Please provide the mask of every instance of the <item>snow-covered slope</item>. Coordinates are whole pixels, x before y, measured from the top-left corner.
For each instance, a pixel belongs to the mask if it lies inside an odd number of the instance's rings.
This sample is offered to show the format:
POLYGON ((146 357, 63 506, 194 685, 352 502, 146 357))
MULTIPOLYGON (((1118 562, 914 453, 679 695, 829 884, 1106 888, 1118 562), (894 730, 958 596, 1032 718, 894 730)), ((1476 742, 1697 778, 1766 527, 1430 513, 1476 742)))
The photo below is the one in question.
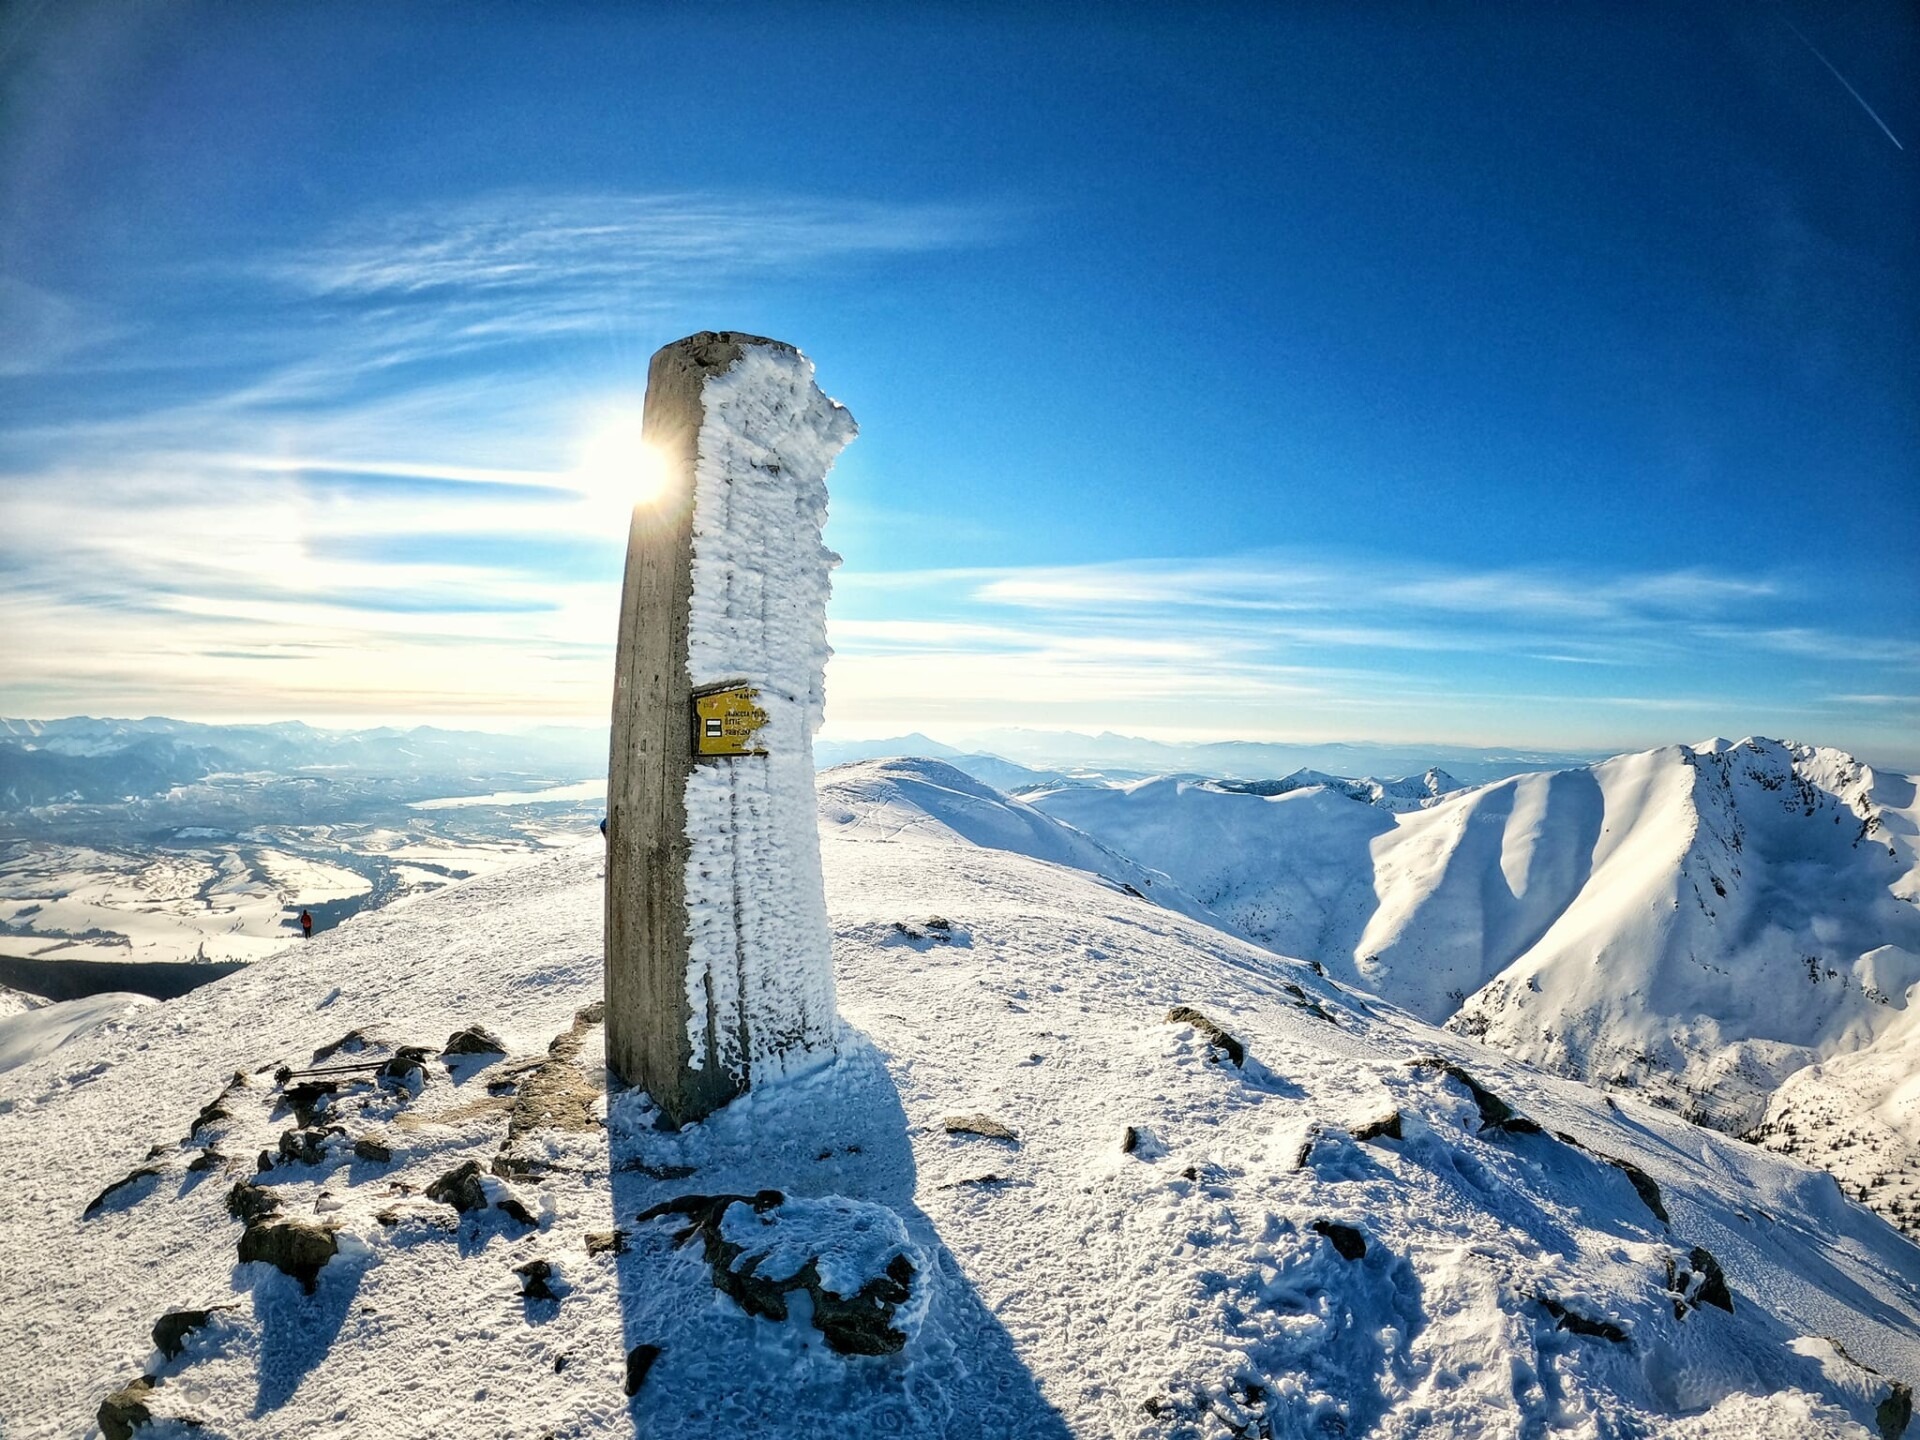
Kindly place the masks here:
POLYGON ((1313 972, 1080 872, 964 839, 959 824, 1011 823, 912 768, 876 766, 824 778, 822 845, 845 1034, 833 1065, 756 1091, 703 1124, 666 1133, 641 1095, 597 1096, 601 854, 589 846, 370 915, 0 1078, 0 1431, 11 1437, 78 1436, 115 1388, 145 1373, 158 1383, 119 1400, 162 1419, 143 1433, 302 1437, 769 1436, 1897 1435, 1920 1356, 1920 1252, 1815 1172, 1625 1098, 1617 1104, 1349 993, 1313 972), (317 1228, 337 1253, 303 1283, 239 1247, 297 1262, 289 1235, 317 1228), (495 1031, 509 1054, 404 1056, 473 1024, 495 1031), (244 1179, 305 1229, 229 1218, 227 1198, 244 1179), (360 1068, 326 1100, 277 1067, 360 1068), (180 1310, 211 1312, 164 1353, 149 1334, 157 1319, 180 1310), (848 1330, 849 1310, 887 1323, 848 1330))
POLYGON ((1760 1119, 1772 1089, 1809 1062, 1860 1049, 1899 1024, 1920 968, 1920 874, 1914 859, 1914 781, 1877 773, 1837 752, 1751 740, 1668 747, 1565 772, 1517 776, 1393 816, 1320 788, 1266 798, 1159 780, 1125 788, 1064 790, 1031 798, 1033 804, 1181 882, 1194 896, 1279 950, 1303 955, 1423 1016, 1563 1072, 1635 1086, 1720 1127, 1742 1131, 1760 1119))
POLYGON ((147 996, 120 992, 107 992, 74 1000, 45 1004, 30 1008, 16 1000, 17 992, 0 990, 0 1072, 42 1058, 83 1035, 157 1003, 147 996))

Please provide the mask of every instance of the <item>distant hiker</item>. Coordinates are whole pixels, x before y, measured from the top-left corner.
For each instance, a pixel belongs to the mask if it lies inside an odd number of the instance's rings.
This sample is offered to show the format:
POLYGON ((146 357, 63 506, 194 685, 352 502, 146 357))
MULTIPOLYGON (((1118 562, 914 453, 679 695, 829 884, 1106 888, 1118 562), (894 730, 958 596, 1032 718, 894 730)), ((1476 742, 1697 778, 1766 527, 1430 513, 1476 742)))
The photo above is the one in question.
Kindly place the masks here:
POLYGON ((313 918, 309 910, 303 909, 299 917, 299 922, 304 939, 310 939, 313 929, 313 918))

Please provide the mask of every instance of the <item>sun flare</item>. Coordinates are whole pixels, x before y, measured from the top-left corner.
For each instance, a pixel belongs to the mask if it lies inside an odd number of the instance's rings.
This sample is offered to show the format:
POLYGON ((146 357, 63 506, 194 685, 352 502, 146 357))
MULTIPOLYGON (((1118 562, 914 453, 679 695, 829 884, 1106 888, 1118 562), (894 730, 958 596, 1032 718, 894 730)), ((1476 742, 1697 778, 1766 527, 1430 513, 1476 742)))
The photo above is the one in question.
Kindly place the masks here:
POLYGON ((652 502, 662 494, 668 477, 665 459, 653 445, 642 438, 642 422, 638 413, 623 413, 607 419, 589 432, 580 445, 573 473, 578 487, 592 498, 628 506, 652 502))

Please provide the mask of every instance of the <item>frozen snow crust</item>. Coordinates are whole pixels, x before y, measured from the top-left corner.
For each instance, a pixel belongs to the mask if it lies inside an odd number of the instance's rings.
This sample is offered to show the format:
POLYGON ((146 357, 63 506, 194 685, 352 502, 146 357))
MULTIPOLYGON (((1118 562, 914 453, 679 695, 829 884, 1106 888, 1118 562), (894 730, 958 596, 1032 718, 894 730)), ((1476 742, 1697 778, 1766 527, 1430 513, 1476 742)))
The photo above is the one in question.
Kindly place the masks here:
POLYGON ((743 1085, 796 1072, 831 1055, 834 1041, 833 967, 816 832, 812 737, 824 714, 825 610, 836 556, 820 541, 827 510, 826 473, 856 430, 849 413, 818 390, 810 361, 784 348, 750 344, 728 371, 705 382, 695 472, 688 668, 694 688, 740 680, 755 686, 768 719, 758 738, 767 754, 702 762, 688 778, 686 793, 689 1042, 693 1067, 703 1066, 710 1049, 743 1085))
POLYGON ((601 853, 592 845, 374 913, 189 996, 124 1017, 0 1078, 0 1432, 12 1438, 83 1435, 102 1399, 144 1371, 152 1431, 257 1437, 820 1436, 1877 1436, 1896 1383, 1920 1374, 1920 1251, 1813 1171, 1624 1096, 1614 1105, 1082 871, 974 843, 922 806, 942 772, 898 763, 830 771, 821 784, 821 840, 844 1027, 836 1059, 672 1134, 634 1092, 569 1111, 570 1077, 597 1083, 601 853), (896 1352, 837 1354, 797 1294, 784 1320, 750 1315, 724 1290, 684 1220, 699 1198, 774 1192, 758 1230, 737 1202, 719 1220, 773 1272, 808 1263, 840 1293, 904 1255, 916 1267, 896 1352), (478 1023, 507 1051, 427 1058, 390 1083, 344 1086, 312 1114, 315 1154, 254 1175, 253 1155, 296 1126, 293 1087, 272 1069, 378 1062, 478 1023), (282 1217, 335 1228, 337 1248, 310 1293, 267 1263, 239 1263, 227 1191, 244 1177, 277 1199, 282 1217), (168 1359, 148 1334, 166 1311, 219 1307, 168 1359), (469 1160, 487 1179, 465 1213, 425 1191, 469 1160), (1205 1026, 1165 1018, 1183 1005, 1244 1048, 1237 1064, 1205 1026), (1717 1306, 1697 1246, 1723 1274, 1732 1311, 1717 1306), (155 1170, 80 1218, 107 1186, 144 1167, 155 1170), (366 1047, 311 1057, 357 1029, 366 1047))

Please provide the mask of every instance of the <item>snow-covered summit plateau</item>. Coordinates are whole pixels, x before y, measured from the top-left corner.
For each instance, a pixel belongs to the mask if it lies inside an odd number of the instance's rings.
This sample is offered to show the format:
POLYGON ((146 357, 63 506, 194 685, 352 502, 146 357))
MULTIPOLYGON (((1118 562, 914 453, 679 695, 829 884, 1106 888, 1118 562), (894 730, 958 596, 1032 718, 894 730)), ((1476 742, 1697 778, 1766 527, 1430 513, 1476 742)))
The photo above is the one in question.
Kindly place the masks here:
POLYGON ((638 1093, 603 1094, 599 1057, 601 853, 590 845, 371 914, 181 999, 138 1011, 0 1079, 0 1431, 10 1437, 109 1436, 589 1436, 1898 1436, 1920 1366, 1920 1251, 1819 1173, 1642 1103, 1540 1073, 1180 912, 1194 902, 1070 829, 931 762, 875 762, 822 776, 820 832, 844 1034, 832 1063, 752 1092, 701 1124, 667 1133, 638 1093))

